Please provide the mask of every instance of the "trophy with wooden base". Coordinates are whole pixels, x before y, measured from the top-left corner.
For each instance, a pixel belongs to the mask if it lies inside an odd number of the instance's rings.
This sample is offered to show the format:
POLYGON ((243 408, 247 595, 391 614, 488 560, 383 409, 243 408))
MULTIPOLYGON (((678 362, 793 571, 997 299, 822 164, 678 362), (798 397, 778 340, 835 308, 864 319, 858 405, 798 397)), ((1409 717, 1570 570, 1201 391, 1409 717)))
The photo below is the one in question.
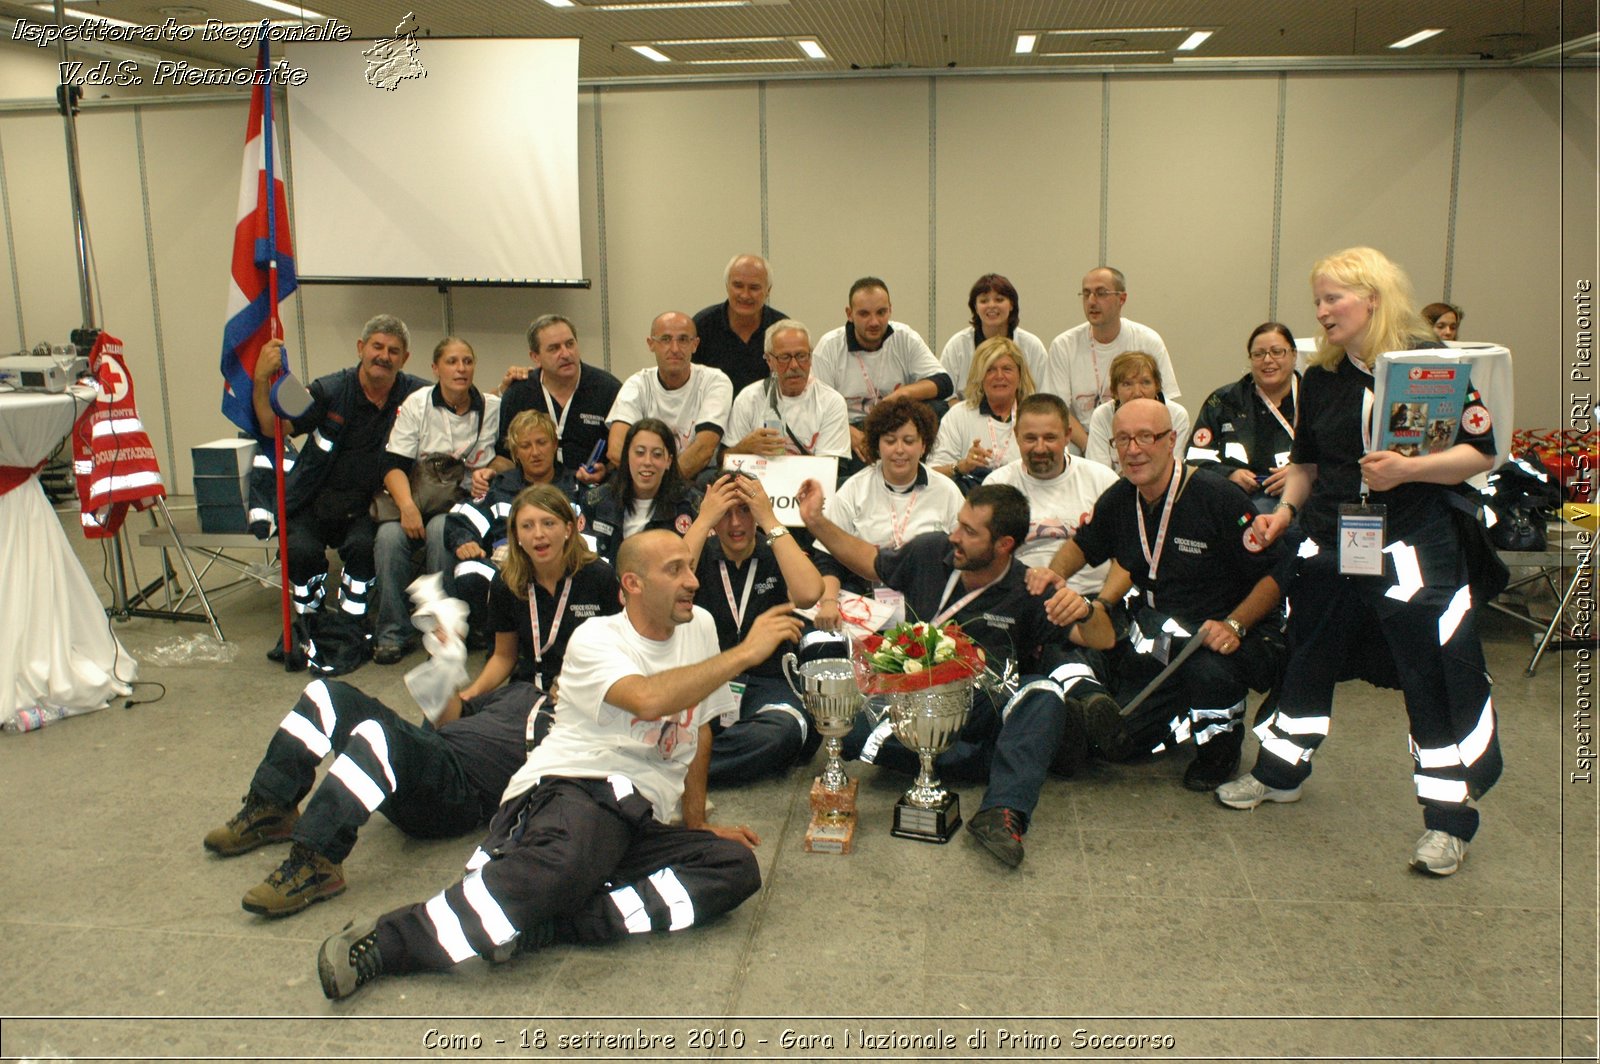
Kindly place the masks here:
POLYGON ((850 731, 862 699, 849 658, 845 657, 814 658, 796 667, 796 655, 785 654, 782 668, 791 687, 802 700, 824 739, 826 762, 822 774, 815 778, 810 793, 811 818, 805 834, 806 852, 843 854, 851 852, 855 832, 858 783, 845 774, 841 757, 841 738, 850 731), (802 682, 795 685, 796 673, 802 682))

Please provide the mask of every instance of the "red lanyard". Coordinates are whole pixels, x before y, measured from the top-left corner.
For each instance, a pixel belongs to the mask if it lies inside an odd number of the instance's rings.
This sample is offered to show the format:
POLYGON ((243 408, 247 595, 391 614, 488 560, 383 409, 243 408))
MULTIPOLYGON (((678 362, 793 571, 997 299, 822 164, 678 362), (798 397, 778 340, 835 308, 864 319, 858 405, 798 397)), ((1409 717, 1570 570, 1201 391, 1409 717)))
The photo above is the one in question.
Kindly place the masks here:
POLYGON ((890 530, 893 546, 899 548, 904 544, 905 534, 919 489, 914 488, 911 492, 905 509, 896 519, 893 515, 892 502, 891 503, 891 526, 890 530))
POLYGON ((1298 379, 1291 377, 1291 398, 1294 408, 1295 423, 1292 423, 1284 418, 1278 406, 1263 393, 1258 385, 1255 390, 1268 410, 1284 429, 1291 441, 1295 438, 1295 429, 1298 419, 1299 410, 1298 393, 1298 379))
POLYGON ((1149 568, 1149 580, 1155 581, 1167 537, 1169 521, 1183 476, 1183 467, 1176 466, 1166 494, 1166 498, 1156 535, 1156 544, 1153 551, 1149 544, 1145 530, 1145 523, 1140 498, 1135 491, 1135 516, 1142 552, 1149 568))
POLYGON ((535 662, 541 664, 544 653, 550 649, 556 639, 567 604, 573 578, 569 575, 563 581, 560 597, 556 606, 549 638, 541 642, 541 627, 537 610, 537 592, 535 582, 530 582, 529 589, 530 620, 535 662))
POLYGON ((956 615, 960 610, 1002 579, 1005 574, 971 591, 946 608, 945 603, 953 592, 960 575, 960 570, 951 573, 940 601, 939 607, 931 623, 936 628, 942 625, 956 615))

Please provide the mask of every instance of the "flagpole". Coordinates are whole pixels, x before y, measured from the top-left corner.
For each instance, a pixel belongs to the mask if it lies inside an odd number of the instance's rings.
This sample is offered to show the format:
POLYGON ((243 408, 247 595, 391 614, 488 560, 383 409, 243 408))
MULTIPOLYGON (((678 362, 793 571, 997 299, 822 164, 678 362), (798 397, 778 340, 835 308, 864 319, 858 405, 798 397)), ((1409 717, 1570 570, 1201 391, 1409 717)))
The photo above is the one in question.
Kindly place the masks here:
MULTIPOLYGON (((265 188, 267 203, 268 315, 269 339, 282 339, 282 331, 279 313, 275 178, 272 109, 272 87, 270 81, 256 88, 262 93, 265 188)), ((281 621, 285 671, 293 671, 295 648, 293 643, 285 484, 283 418, 274 416, 274 427, 276 507, 279 545, 281 621)), ((270 71, 269 43, 264 22, 260 48, 259 70, 270 71)), ((287 373, 287 365, 280 365, 280 377, 287 373)))

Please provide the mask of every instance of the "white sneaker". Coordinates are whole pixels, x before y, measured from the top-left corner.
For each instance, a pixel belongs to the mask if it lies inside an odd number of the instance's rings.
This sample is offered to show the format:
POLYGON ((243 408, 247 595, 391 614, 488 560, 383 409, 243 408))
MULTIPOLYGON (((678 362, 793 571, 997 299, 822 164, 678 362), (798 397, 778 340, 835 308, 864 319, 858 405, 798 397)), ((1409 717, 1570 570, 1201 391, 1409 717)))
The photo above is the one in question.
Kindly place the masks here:
POLYGON ((1301 799, 1302 788, 1298 786, 1287 790, 1268 787, 1251 774, 1247 773, 1239 778, 1217 787, 1214 793, 1219 803, 1231 808, 1243 810, 1252 810, 1264 802, 1291 803, 1301 799))
POLYGON ((1417 843, 1410 864, 1416 870, 1436 876, 1447 876, 1455 873, 1465 858, 1467 845, 1465 841, 1444 831, 1431 829, 1425 831, 1417 843))

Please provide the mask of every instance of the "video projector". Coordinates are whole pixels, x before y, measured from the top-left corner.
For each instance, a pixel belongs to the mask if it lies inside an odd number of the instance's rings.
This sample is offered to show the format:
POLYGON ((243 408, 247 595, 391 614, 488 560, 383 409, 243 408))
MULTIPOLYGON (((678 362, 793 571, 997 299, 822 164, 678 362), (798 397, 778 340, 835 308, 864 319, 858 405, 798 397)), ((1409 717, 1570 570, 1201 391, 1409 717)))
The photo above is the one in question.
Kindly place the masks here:
POLYGON ((47 343, 40 343, 31 350, 0 357, 0 386, 7 386, 18 391, 61 393, 89 371, 87 358, 75 344, 53 346, 47 343))

